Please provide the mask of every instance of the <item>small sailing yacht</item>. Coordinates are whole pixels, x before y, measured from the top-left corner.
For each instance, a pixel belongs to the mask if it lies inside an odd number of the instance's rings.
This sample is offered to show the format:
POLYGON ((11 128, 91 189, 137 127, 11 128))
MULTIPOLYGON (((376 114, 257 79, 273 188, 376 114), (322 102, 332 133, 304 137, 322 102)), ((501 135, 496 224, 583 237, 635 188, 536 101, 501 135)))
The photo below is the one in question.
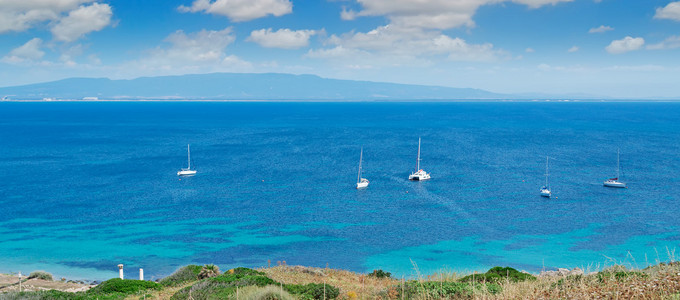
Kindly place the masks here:
POLYGON ((366 188, 368 186, 369 182, 366 178, 362 178, 361 176, 362 168, 363 148, 362 146, 360 154, 360 158, 359 165, 357 182, 356 187, 358 189, 366 188))
POLYGON ((618 148, 617 150, 617 175, 615 178, 611 178, 605 181, 603 184, 605 187, 626 188, 626 184, 622 182, 619 181, 620 173, 620 152, 618 148))
POLYGON ((177 173, 178 176, 187 176, 194 175, 198 172, 195 170, 191 170, 190 151, 190 146, 188 143, 187 147, 188 155, 188 166, 185 170, 185 168, 183 168, 179 171, 177 173))
POLYGON ((409 176, 409 180, 416 181, 429 180, 430 178, 430 174, 421 169, 420 168, 420 152, 421 140, 419 137, 418 151, 417 162, 415 172, 411 173, 409 176))
POLYGON ((545 174, 546 178, 546 182, 544 186, 540 188, 540 195, 543 197, 551 198, 551 191, 549 185, 548 178, 549 174, 548 169, 549 171, 548 162, 549 157, 546 157, 546 172, 545 174))

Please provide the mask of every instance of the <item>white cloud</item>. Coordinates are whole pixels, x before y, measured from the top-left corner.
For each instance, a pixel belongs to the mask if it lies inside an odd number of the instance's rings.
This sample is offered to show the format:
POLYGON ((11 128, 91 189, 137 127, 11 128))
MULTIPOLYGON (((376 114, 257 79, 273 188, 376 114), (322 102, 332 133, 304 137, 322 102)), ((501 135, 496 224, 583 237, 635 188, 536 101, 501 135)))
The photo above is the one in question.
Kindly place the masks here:
POLYGON ((526 5, 530 7, 531 8, 538 8, 545 5, 555 5, 561 2, 571 2, 574 0, 512 0, 512 2, 513 2, 526 5))
POLYGON ((526 48, 525 51, 527 53, 533 53, 536 51, 532 48, 526 48))
POLYGON ((242 60, 236 56, 226 54, 226 48, 236 40, 231 27, 221 30, 203 30, 188 34, 181 30, 176 31, 168 36, 164 41, 170 44, 167 48, 160 46, 150 51, 147 57, 130 63, 130 68, 142 73, 156 75, 162 73, 202 72, 235 69, 246 69, 251 67, 250 63, 242 60))
POLYGON ((48 21, 55 21, 60 19, 67 12, 77 8, 84 3, 92 2, 94 0, 2 0, 0 2, 0 34, 12 31, 23 31, 31 28, 41 23, 48 21))
POLYGON ((453 38, 438 31, 426 30, 415 28, 405 28, 387 25, 367 32, 353 32, 340 35, 331 35, 325 43, 334 47, 310 50, 306 56, 316 58, 343 58, 347 60, 355 60, 360 59, 373 60, 377 63, 387 65, 420 64, 430 64, 429 58, 442 58, 454 61, 493 61, 506 54, 502 51, 494 48, 492 44, 470 44, 460 38, 453 38))
POLYGON ((45 54, 45 52, 39 49, 42 47, 43 40, 39 38, 33 38, 21 46, 16 48, 9 52, 9 54, 1 59, 2 62, 11 63, 20 63, 26 61, 37 61, 41 59, 45 54))
POLYGON ((235 22, 242 22, 264 17, 269 15, 280 16, 291 13, 293 6, 291 0, 214 0, 194 0, 191 6, 186 6, 182 5, 177 8, 181 12, 202 12, 225 16, 235 22))
POLYGON ((672 2, 662 8, 657 8, 656 11, 654 18, 659 19, 668 19, 678 21, 680 21, 680 1, 675 1, 677 2, 672 2))
POLYGON ((357 12, 343 9, 341 17, 346 20, 351 20, 360 16, 379 16, 384 15, 388 17, 393 25, 404 27, 414 27, 436 29, 448 29, 462 26, 473 27, 475 22, 472 19, 478 8, 484 5, 493 4, 504 2, 512 2, 526 5, 532 8, 536 8, 550 4, 554 5, 561 2, 570 2, 574 0, 459 0, 455 1, 447 0, 421 0, 417 1, 409 0, 357 0, 361 5, 363 9, 357 12))
POLYGON ((613 41, 605 48, 608 53, 614 54, 619 54, 640 49, 645 43, 644 39, 640 37, 635 38, 628 36, 623 39, 613 41))
POLYGON ((56 40, 67 42, 71 42, 76 40, 88 33, 101 30, 110 24, 112 15, 111 7, 107 4, 94 3, 88 6, 81 6, 77 9, 70 11, 68 15, 60 20, 57 24, 53 26, 51 30, 56 40))
POLYGON ((250 35, 246 40, 254 42, 264 47, 271 48, 294 49, 300 48, 308 46, 310 37, 318 33, 314 30, 298 30, 294 31, 289 29, 281 29, 274 31, 270 28, 268 29, 263 29, 252 31, 250 35))
POLYGON ((645 49, 654 50, 673 49, 680 48, 680 36, 672 36, 667 38, 663 41, 659 43, 655 44, 648 45, 645 49))
POLYGON ((615 29, 609 26, 602 25, 600 26, 595 28, 591 28, 588 32, 589 33, 603 33, 605 32, 614 30, 615 29))
POLYGON ((581 49, 577 46, 573 46, 567 50, 569 53, 573 53, 578 51, 581 49))

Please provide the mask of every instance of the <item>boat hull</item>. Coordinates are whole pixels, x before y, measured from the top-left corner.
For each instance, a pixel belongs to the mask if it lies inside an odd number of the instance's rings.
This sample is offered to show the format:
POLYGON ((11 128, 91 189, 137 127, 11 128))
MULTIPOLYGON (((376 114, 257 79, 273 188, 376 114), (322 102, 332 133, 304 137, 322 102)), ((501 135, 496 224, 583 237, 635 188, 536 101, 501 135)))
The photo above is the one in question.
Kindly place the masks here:
POLYGON ((543 197, 550 198, 551 196, 551 191, 547 190, 541 190, 540 192, 540 196, 543 197))
POLYGON ((626 188, 626 184, 622 182, 614 181, 605 181, 603 184, 603 186, 607 187, 620 188, 626 188))
POLYGON ((182 171, 178 171, 177 174, 179 176, 191 176, 196 174, 198 172, 195 170, 180 170, 182 171))
POLYGON ((409 178, 409 180, 414 181, 420 181, 429 180, 430 178, 430 176, 428 175, 410 175, 409 178))
POLYGON ((360 182, 362 183, 357 183, 356 188, 357 189, 362 189, 367 188, 367 187, 369 183, 367 182, 360 182))

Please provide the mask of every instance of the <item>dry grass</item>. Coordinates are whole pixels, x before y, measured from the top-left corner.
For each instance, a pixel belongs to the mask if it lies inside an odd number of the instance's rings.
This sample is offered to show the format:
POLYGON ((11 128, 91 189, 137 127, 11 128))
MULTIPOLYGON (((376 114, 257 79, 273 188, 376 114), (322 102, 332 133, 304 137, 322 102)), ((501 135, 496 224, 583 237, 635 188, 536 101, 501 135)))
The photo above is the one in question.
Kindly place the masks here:
MULTIPOLYGON (((624 275, 617 278, 614 273, 607 275, 592 275, 557 277, 540 277, 535 281, 515 282, 501 282, 502 292, 494 295, 487 292, 473 295, 472 299, 676 299, 680 300, 680 263, 675 263, 658 265, 644 270, 624 271, 624 275)), ((312 268, 297 266, 277 266, 277 267, 258 269, 266 273, 268 277, 280 282, 294 284, 321 283, 325 282, 341 289, 340 299, 400 299, 397 293, 389 291, 399 289, 400 280, 390 279, 376 279, 365 275, 347 271, 330 269, 312 268)), ((457 274, 438 273, 421 277, 421 281, 454 281, 458 279, 457 274)), ((424 295, 418 299, 437 299, 424 295)))
POLYGON ((539 277, 536 282, 504 283, 502 292, 491 297, 480 297, 479 299, 591 299, 680 299, 680 263, 673 263, 668 265, 659 265, 640 271, 624 271, 622 277, 618 278, 612 273, 604 276, 600 275, 557 277, 539 277), (639 276, 640 272, 647 276, 639 276))
POLYGON ((263 272, 270 278, 281 283, 288 284, 326 283, 334 286, 340 289, 340 298, 349 299, 372 299, 379 293, 399 284, 399 281, 389 278, 384 278, 380 279, 361 274, 348 271, 332 269, 314 268, 298 266, 276 266, 276 267, 257 269, 263 272))

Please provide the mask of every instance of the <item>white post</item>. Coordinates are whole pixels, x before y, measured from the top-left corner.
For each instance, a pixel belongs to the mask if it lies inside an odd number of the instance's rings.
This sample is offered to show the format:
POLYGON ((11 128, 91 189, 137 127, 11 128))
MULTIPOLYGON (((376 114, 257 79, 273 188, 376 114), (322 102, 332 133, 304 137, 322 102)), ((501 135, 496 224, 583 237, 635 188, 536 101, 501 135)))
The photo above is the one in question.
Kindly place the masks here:
POLYGON ((123 266, 124 266, 123 264, 119 264, 118 266, 119 270, 119 277, 120 279, 124 279, 123 266))
POLYGON ((139 270, 139 280, 144 280, 144 275, 143 270, 141 267, 139 270))
POLYGON ((21 283, 22 275, 20 271, 19 273, 19 280, 20 292, 22 292, 22 281, 21 283))

